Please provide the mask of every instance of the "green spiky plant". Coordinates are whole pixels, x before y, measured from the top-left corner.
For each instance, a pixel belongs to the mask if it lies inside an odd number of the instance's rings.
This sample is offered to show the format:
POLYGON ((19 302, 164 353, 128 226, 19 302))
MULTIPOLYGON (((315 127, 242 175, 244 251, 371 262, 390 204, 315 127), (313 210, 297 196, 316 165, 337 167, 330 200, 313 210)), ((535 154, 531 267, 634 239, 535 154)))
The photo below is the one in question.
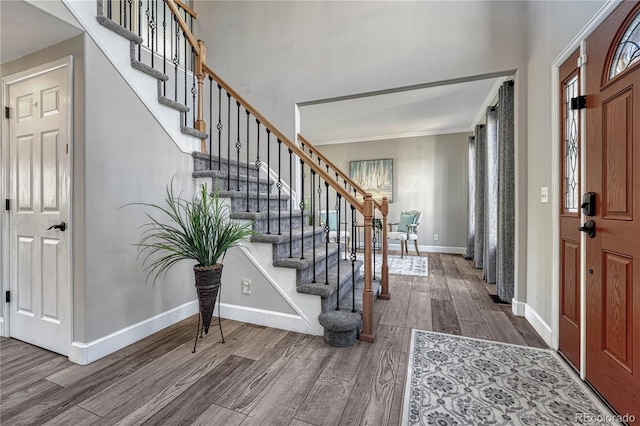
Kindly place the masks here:
POLYGON ((218 264, 230 248, 237 246, 253 234, 252 223, 236 223, 229 218, 230 208, 220 200, 219 191, 209 195, 206 184, 188 200, 174 195, 173 182, 167 186, 165 204, 137 203, 159 213, 166 222, 156 218, 147 211, 146 215, 150 221, 142 226, 143 230, 142 237, 138 245, 138 256, 144 256, 143 263, 148 271, 147 282, 152 276, 154 285, 160 276, 164 276, 171 267, 183 260, 195 260, 198 266, 208 267, 218 264))

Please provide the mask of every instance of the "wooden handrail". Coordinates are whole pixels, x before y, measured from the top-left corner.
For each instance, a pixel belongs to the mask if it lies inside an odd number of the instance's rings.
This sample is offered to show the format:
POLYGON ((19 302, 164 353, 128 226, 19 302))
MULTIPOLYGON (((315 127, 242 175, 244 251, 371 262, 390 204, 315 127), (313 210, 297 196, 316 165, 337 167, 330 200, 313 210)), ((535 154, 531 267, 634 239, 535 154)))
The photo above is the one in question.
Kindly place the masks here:
POLYGON ((174 0, 174 1, 178 7, 182 8, 184 10, 190 15, 194 18, 197 18, 197 13, 183 2, 179 0, 174 0))
MULTIPOLYGON (((298 134, 298 139, 302 141, 304 145, 306 145, 325 163, 332 169, 345 181, 352 187, 361 195, 364 197, 367 194, 366 191, 357 184, 350 178, 343 173, 341 169, 336 166, 325 156, 318 149, 299 133, 298 134)), ((375 206, 378 210, 382 212, 382 204, 374 199, 373 201, 375 206)))
POLYGON ((165 0, 173 15, 176 17, 178 24, 189 41, 189 44, 194 48, 197 55, 200 55, 199 43, 190 30, 187 24, 184 20, 179 12, 177 2, 180 0, 165 0))

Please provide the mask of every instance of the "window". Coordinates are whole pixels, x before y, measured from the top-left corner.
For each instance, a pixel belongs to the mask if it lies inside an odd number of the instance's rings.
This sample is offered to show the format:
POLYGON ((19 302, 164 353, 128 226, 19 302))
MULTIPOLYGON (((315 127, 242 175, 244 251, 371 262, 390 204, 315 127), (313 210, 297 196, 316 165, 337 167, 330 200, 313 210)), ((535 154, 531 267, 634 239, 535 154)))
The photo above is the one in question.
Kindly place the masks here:
POLYGON ((613 78, 640 60, 640 12, 633 20, 625 32, 619 43, 612 60, 609 71, 609 79, 613 78))
POLYGON ((576 74, 564 84, 564 100, 563 104, 564 114, 564 147, 563 151, 564 157, 564 212, 569 213, 578 213, 579 191, 578 143, 579 137, 579 110, 571 109, 571 99, 578 96, 578 76, 576 74))

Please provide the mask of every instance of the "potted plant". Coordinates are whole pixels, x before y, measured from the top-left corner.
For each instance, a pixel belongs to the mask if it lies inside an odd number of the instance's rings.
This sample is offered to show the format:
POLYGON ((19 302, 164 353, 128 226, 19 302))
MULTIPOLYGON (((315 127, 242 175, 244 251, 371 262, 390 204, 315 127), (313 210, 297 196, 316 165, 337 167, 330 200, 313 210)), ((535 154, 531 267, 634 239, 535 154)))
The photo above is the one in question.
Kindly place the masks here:
POLYGON ((198 296, 200 313, 205 334, 208 332, 220 286, 223 266, 221 262, 228 250, 246 240, 253 234, 252 223, 236 223, 229 218, 230 208, 219 199, 219 191, 209 195, 206 184, 201 186, 200 191, 196 191, 190 201, 174 194, 173 183, 167 187, 166 202, 162 205, 146 203, 137 203, 159 214, 157 219, 149 212, 145 212, 149 221, 142 225, 143 231, 141 240, 138 244, 138 256, 144 256, 143 264, 148 272, 147 279, 152 278, 154 285, 160 276, 165 274, 173 266, 182 260, 191 260, 197 262, 194 267, 196 291, 198 296))

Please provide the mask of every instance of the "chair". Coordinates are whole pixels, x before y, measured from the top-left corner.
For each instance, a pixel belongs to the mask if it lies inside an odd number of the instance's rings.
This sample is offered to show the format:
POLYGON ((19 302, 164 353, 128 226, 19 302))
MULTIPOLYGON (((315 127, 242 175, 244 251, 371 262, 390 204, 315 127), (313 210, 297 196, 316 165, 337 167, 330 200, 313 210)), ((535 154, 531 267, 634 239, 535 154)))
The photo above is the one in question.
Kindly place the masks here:
MULTIPOLYGON (((336 210, 328 210, 328 220, 327 217, 327 211, 322 209, 319 213, 320 223, 323 228, 327 222, 329 226, 329 240, 335 242, 336 242, 338 233, 338 219, 336 210)), ((348 255, 349 251, 350 243, 350 232, 340 229, 340 236, 342 241, 346 240, 345 249, 345 255, 348 255)))
POLYGON ((397 240, 400 242, 401 254, 401 258, 406 251, 408 254, 407 243, 409 241, 413 241, 417 255, 420 256, 418 248, 418 236, 417 232, 420 224, 422 211, 418 210, 411 210, 407 211, 401 212, 399 223, 389 223, 389 231, 387 234, 387 240, 397 240), (397 225, 396 231, 393 231, 392 225, 397 225))

